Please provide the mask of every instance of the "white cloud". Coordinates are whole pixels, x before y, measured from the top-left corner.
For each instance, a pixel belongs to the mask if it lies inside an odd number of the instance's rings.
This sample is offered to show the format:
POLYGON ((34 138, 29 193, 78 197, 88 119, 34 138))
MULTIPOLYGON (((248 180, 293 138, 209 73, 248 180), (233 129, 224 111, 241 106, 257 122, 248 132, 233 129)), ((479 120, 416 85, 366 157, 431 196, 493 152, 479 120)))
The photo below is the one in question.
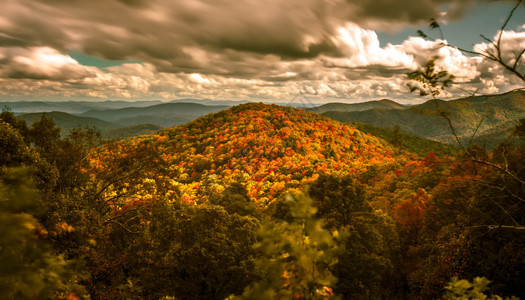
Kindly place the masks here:
POLYGON ((49 47, 32 47, 28 48, 10 47, 0 47, 0 58, 4 61, 0 68, 0 76, 4 77, 19 78, 48 79, 52 79, 56 80, 63 79, 75 79, 94 76, 96 69, 91 67, 84 66, 79 63, 68 55, 62 54, 56 50, 49 47))
POLYGON ((377 34, 371 30, 366 30, 352 23, 348 23, 343 27, 339 28, 337 37, 334 38, 335 42, 340 48, 345 57, 339 58, 325 57, 325 62, 332 66, 345 67, 349 68, 358 67, 364 67, 372 65, 381 66, 388 68, 415 68, 417 65, 414 60, 413 56, 409 55, 389 43, 385 48, 381 48, 377 34))
MULTIPOLYGON (((525 48, 525 26, 521 26, 523 31, 516 31, 510 30, 504 31, 501 37, 501 55, 503 60, 507 61, 510 65, 514 64, 516 56, 521 51, 525 48)), ((490 53, 497 54, 497 50, 495 49, 494 45, 485 42, 474 45, 474 51, 481 53, 490 53)), ((499 37, 500 31, 493 37, 493 41, 498 41, 499 37)), ((521 65, 525 64, 525 56, 521 55, 521 65)))
MULTIPOLYGON (((215 1, 193 0, 168 0, 132 1, 137 5, 127 5, 122 1, 87 1, 4 0, 0 24, 0 61, 0 96, 32 95, 74 97, 165 99, 192 97, 286 101, 301 91, 316 100, 328 100, 394 98, 416 98, 407 94, 405 73, 422 67, 433 55, 438 55, 437 67, 454 74, 462 86, 476 88, 486 83, 486 91, 502 91, 517 85, 517 81, 506 77, 503 68, 485 59, 467 56, 458 50, 416 37, 412 37, 397 45, 388 44, 382 47, 375 32, 361 27, 364 23, 375 28, 418 23, 441 13, 444 4, 451 5, 446 17, 452 19, 474 1, 444 0, 423 0, 415 2, 407 0, 335 0, 325 1, 309 0, 215 1), (143 62, 105 68, 83 66, 66 53, 73 50, 106 59, 137 60, 143 62)), ((506 31, 503 39, 509 51, 525 48, 524 25, 520 31, 506 31)), ((461 95, 453 91, 448 96, 461 95)))
POLYGON ((200 74, 194 73, 193 73, 189 75, 189 78, 192 82, 200 84, 210 84, 210 80, 206 78, 203 78, 200 74))

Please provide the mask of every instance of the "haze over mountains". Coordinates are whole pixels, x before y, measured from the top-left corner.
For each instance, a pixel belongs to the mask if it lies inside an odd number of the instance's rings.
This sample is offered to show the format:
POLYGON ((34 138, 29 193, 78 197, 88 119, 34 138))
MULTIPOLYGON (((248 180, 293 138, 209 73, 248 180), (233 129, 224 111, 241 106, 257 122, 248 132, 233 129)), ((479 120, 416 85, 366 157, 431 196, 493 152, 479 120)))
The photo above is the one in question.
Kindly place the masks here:
MULTIPOLYGON (((391 130, 398 127, 401 132, 445 143, 455 143, 455 139, 447 121, 439 112, 446 112, 459 137, 465 141, 475 136, 474 141, 489 148, 493 147, 510 138, 513 127, 520 118, 525 118, 525 90, 515 90, 501 95, 473 96, 450 101, 430 100, 420 105, 406 106, 391 100, 385 99, 360 103, 330 103, 305 109, 342 122, 358 122, 374 126, 366 128, 376 135, 391 136, 391 130), (374 127, 385 128, 381 130, 375 130, 374 127)), ((232 106, 246 102, 184 99, 163 103, 159 101, 143 101, 135 102, 115 101, 93 102, 4 102, 0 104, 12 110, 15 114, 20 115, 30 123, 40 117, 41 112, 46 112, 47 116, 52 117, 65 134, 74 127, 94 126, 109 137, 127 137, 154 132, 159 129, 187 123, 201 116, 227 109, 232 106)))
POLYGON ((95 117, 107 121, 116 123, 125 126, 131 126, 145 123, 149 123, 164 127, 170 127, 186 123, 195 119, 200 116, 219 111, 229 108, 229 106, 211 106, 193 103, 165 103, 146 107, 132 107, 110 110, 91 110, 80 115, 83 117, 95 117))
POLYGON ((49 117, 53 118, 58 126, 62 128, 64 135, 73 128, 89 126, 95 127, 108 137, 127 137, 149 133, 155 130, 174 126, 189 122, 201 116, 226 109, 231 106, 206 105, 194 103, 162 103, 154 102, 147 106, 145 102, 125 102, 121 101, 115 102, 108 101, 99 103, 79 102, 66 102, 62 107, 60 102, 37 102, 15 103, 0 103, 26 120, 30 124, 39 118, 43 111, 49 117))
MULTIPOLYGON (((74 128, 89 126, 91 127, 95 127, 102 132, 115 129, 122 127, 122 126, 115 123, 102 120, 102 119, 90 117, 82 117, 71 114, 65 112, 55 111, 50 112, 45 112, 46 116, 54 119, 56 124, 64 130, 67 131, 74 128)), ((40 118, 42 114, 41 112, 35 112, 22 114, 20 116, 25 119, 27 123, 31 124, 40 118)))
POLYGON ((47 112, 58 111, 73 114, 79 114, 96 109, 116 109, 130 107, 130 106, 137 107, 144 107, 163 103, 157 100, 149 101, 138 101, 134 102, 122 101, 108 101, 99 102, 91 101, 30 101, 8 102, 0 102, 2 108, 7 107, 17 114, 26 113, 47 112))

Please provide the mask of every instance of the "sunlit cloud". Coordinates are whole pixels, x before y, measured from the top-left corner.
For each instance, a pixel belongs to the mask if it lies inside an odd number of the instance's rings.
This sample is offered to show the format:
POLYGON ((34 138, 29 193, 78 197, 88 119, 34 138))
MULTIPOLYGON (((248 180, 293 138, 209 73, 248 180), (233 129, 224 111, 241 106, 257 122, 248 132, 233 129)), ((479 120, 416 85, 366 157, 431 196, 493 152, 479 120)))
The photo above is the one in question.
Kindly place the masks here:
MULTIPOLYGON (((4 98, 43 97, 113 99, 170 99, 190 97, 195 98, 287 101, 302 92, 314 101, 347 100, 359 101, 384 97, 408 100, 416 97, 408 94, 406 73, 422 67, 432 56, 439 56, 436 67, 454 74, 461 87, 476 89, 486 83, 485 91, 503 91, 518 85, 516 79, 502 80, 505 71, 498 65, 480 57, 468 56, 453 48, 440 46, 441 41, 428 41, 418 37, 411 37, 400 43, 381 45, 375 29, 387 30, 415 24, 424 24, 432 17, 450 20, 459 19, 464 12, 480 1, 450 0, 395 1, 391 0, 341 0, 319 1, 315 0, 211 1, 198 0, 102 1, 87 1, 4 0, 2 7, 4 13, 0 19, 0 93, 4 98), (134 62, 111 67, 82 65, 71 56, 72 51, 102 59, 134 62)), ((508 48, 506 53, 525 47, 524 26, 520 29, 505 31, 503 39, 508 48)), ((449 91, 447 97, 459 96, 461 92, 449 91)), ((476 49, 486 49, 491 45, 480 43, 476 49)))

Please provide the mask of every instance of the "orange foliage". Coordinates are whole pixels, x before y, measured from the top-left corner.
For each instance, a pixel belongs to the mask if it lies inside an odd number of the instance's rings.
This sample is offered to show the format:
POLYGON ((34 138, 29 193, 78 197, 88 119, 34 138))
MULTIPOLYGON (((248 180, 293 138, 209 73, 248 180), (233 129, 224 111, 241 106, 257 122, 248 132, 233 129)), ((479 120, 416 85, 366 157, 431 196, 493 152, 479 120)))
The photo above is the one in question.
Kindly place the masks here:
MULTIPOLYGON (((218 185, 223 187, 236 181, 244 185, 253 200, 263 205, 287 191, 292 191, 303 187, 317 178, 319 173, 342 175, 365 172, 368 165, 393 163, 392 150, 381 140, 364 134, 358 130, 312 113, 275 105, 259 104, 240 105, 228 110, 202 117, 188 124, 168 129, 160 134, 137 138, 121 142, 101 150, 98 155, 91 158, 92 173, 108 172, 116 161, 121 161, 128 156, 132 159, 132 153, 148 146, 157 151, 159 160, 156 166, 144 172, 141 176, 153 180, 154 184, 177 188, 178 195, 184 202, 204 203, 210 195, 210 178, 218 185)), ((146 189, 146 193, 156 193, 155 188, 146 189)))

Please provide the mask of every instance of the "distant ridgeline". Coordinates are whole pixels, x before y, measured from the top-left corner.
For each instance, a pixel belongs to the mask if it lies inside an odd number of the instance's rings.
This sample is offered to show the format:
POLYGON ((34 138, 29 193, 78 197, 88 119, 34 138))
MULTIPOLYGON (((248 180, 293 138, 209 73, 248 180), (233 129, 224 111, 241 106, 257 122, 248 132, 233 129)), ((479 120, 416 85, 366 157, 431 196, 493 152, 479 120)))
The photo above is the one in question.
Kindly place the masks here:
POLYGON ((159 101, 126 102, 122 101, 90 102, 70 102, 0 102, 0 106, 12 111, 30 124, 39 119, 43 113, 54 120, 57 126, 62 129, 61 133, 64 138, 72 129, 83 127, 94 127, 101 132, 105 138, 124 138, 152 133, 162 128, 174 126, 189 122, 201 116, 229 108, 229 106, 209 105, 179 102, 173 103, 159 103, 159 101))
MULTIPOLYGON (((525 118, 525 90, 515 90, 501 95, 479 96, 447 101, 431 100, 419 105, 407 106, 386 99, 361 103, 330 103, 305 109, 341 122, 362 123, 349 125, 392 142, 392 130, 396 129, 396 135, 401 134, 404 142, 396 145, 409 151, 423 155, 430 151, 449 154, 454 152, 454 148, 425 141, 416 137, 458 146, 448 122, 439 114, 446 111, 459 138, 467 144, 474 142, 489 150, 503 142, 512 142, 516 145, 520 142, 511 132, 519 119, 525 118)), ((93 102, 0 102, 0 106, 7 107, 21 117, 27 120, 29 124, 40 118, 42 112, 53 119, 57 125, 62 128, 62 136, 66 135, 74 128, 89 126, 97 128, 105 138, 124 138, 153 133, 160 129, 187 123, 201 116, 230 108, 227 104, 236 103, 224 101, 216 105, 210 100, 181 100, 167 103, 156 101, 129 102, 119 101, 93 102)))
POLYGON ((438 112, 446 112, 450 119, 455 130, 460 138, 467 143, 473 136, 476 143, 490 150, 502 142, 509 140, 518 143, 517 138, 511 136, 513 128, 517 125, 519 119, 525 118, 525 90, 521 89, 498 95, 474 96, 450 101, 436 100, 431 100, 419 105, 409 106, 392 105, 390 101, 377 101, 355 104, 336 104, 330 103, 311 110, 313 110, 335 120, 343 122, 360 122, 379 127, 392 128, 399 126, 400 131, 442 142, 455 144, 456 142, 448 123, 438 112))

